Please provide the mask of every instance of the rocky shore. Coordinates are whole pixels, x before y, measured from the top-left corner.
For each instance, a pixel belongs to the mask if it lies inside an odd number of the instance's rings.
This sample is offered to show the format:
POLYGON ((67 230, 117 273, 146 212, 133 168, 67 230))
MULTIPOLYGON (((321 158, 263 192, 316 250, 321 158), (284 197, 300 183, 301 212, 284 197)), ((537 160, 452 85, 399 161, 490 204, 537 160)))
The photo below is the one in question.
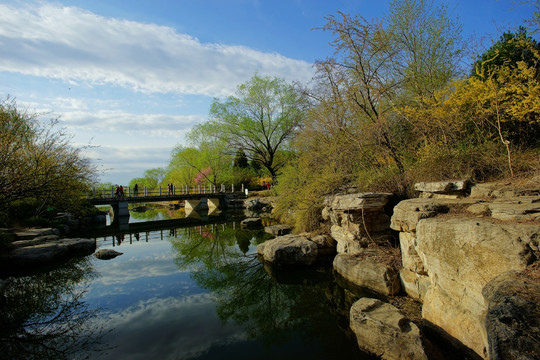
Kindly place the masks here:
POLYGON ((29 273, 40 268, 49 266, 66 261, 72 258, 93 254, 96 249, 96 244, 95 240, 83 238, 60 238, 60 230, 53 228, 32 228, 23 230, 7 229, 0 229, 0 233, 3 240, 3 248, 0 254, 0 273, 3 276, 29 273))
POLYGON ((392 194, 359 193, 336 195, 326 199, 322 216, 329 224, 330 234, 313 236, 308 234, 279 236, 258 246, 257 250, 262 260, 278 266, 295 264, 308 266, 331 261, 335 272, 352 284, 368 289, 388 300, 361 298, 350 307, 350 327, 356 335, 360 347, 384 359, 413 359, 448 358, 435 351, 428 336, 433 334, 454 345, 462 357, 474 359, 536 359, 540 351, 540 191, 540 176, 521 183, 472 184, 467 181, 428 183, 417 184, 418 198, 405 200, 388 209, 392 194), (415 301, 422 310, 417 320, 398 304, 415 301))

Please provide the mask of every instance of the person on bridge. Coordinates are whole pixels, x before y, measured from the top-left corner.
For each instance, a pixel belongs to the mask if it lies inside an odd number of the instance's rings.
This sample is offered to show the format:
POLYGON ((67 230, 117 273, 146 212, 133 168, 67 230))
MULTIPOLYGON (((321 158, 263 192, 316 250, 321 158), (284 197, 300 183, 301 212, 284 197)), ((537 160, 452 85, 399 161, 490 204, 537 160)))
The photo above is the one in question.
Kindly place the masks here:
POLYGON ((135 184, 134 189, 134 196, 138 196, 138 184, 135 184))

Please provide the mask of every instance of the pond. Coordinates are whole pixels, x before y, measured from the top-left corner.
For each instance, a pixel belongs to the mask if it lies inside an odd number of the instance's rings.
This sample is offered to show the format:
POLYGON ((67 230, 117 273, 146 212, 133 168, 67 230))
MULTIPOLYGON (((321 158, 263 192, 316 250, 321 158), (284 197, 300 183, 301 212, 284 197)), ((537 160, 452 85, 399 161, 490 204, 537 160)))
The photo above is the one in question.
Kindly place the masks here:
POLYGON ((2 328, 2 355, 12 359, 74 359, 86 357, 92 359, 271 359, 334 359, 339 358, 372 359, 359 351, 354 335, 348 328, 348 310, 352 300, 345 290, 336 284, 330 268, 300 269, 277 269, 261 263, 256 256, 256 245, 268 240, 268 233, 240 229, 238 218, 228 217, 220 222, 188 227, 184 225, 139 232, 118 231, 96 237, 98 249, 111 248, 124 254, 110 260, 100 260, 92 256, 75 260, 49 272, 25 277, 7 279, 1 284, 4 288, 2 328))

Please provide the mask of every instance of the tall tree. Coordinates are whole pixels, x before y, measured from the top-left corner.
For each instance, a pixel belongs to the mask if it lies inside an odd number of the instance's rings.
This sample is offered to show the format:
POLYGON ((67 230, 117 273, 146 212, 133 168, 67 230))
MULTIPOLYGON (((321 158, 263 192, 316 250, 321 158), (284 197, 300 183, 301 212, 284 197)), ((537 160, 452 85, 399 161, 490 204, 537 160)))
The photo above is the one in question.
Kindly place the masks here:
POLYGON ((391 60, 395 69, 401 78, 402 86, 410 95, 421 98, 433 98, 437 90, 444 88, 459 73, 459 64, 463 51, 463 43, 461 39, 462 27, 458 21, 449 16, 447 6, 443 5, 436 5, 433 0, 393 0, 390 5, 387 30, 391 36, 392 46, 395 51, 391 60))
POLYGON ((37 207, 34 215, 39 215, 43 210, 51 207, 64 211, 72 210, 80 204, 81 194, 88 189, 96 174, 96 168, 81 153, 82 149, 73 147, 70 143, 70 136, 57 127, 57 118, 45 123, 38 114, 30 114, 17 108, 15 101, 9 98, 0 101, 0 209, 8 206, 15 201, 32 199, 37 207))
POLYGON ((224 140, 230 148, 240 148, 247 152, 249 157, 258 162, 274 177, 285 162, 279 155, 280 151, 287 149, 289 141, 304 119, 306 102, 302 94, 296 91, 292 85, 279 78, 263 77, 255 75, 247 82, 239 86, 235 96, 231 96, 223 101, 215 99, 211 107, 209 122, 199 126, 200 130, 209 133, 224 140))
POLYGON ((332 101, 331 107, 335 107, 334 114, 337 118, 338 129, 343 130, 350 134, 351 138, 356 140, 359 146, 376 146, 384 157, 389 156, 393 159, 400 173, 404 172, 403 161, 392 136, 390 113, 394 106, 393 100, 400 84, 398 78, 393 70, 392 61, 396 55, 396 49, 392 47, 391 36, 384 28, 381 23, 370 23, 360 16, 352 16, 339 12, 337 16, 329 16, 323 30, 332 32, 334 39, 332 43, 336 51, 334 57, 318 63, 317 72, 319 81, 328 88, 324 92, 332 96, 322 102, 328 108, 328 100, 332 101))

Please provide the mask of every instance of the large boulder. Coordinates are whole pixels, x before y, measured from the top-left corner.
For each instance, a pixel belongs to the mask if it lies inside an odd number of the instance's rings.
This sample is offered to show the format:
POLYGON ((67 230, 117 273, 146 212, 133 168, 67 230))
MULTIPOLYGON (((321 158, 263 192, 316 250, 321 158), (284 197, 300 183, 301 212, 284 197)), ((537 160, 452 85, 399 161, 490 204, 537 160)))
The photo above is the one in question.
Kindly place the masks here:
POLYGON ((37 266, 56 261, 62 261, 73 257, 90 255, 95 251, 96 245, 95 240, 82 238, 67 238, 53 241, 42 242, 41 240, 36 241, 35 244, 29 244, 17 247, 10 252, 1 256, 1 262, 3 267, 8 268, 12 267, 16 268, 37 266))
POLYGON ((368 298, 362 298, 354 303, 350 310, 350 326, 355 334, 360 347, 378 356, 383 359, 427 359, 422 342, 419 328, 396 308, 389 304, 376 299, 368 298))
POLYGON ((421 220, 416 226, 416 250, 430 279, 430 285, 425 295, 423 306, 423 317, 441 328, 483 357, 487 355, 487 338, 484 324, 487 307, 482 291, 489 281, 501 274, 514 270, 521 271, 530 263, 540 257, 538 242, 540 227, 535 224, 507 224, 495 223, 487 219, 473 218, 451 218, 447 219, 433 218, 421 220))
POLYGON ((336 255, 333 262, 334 270, 344 278, 354 284, 374 291, 386 295, 393 295, 398 293, 401 288, 398 272, 393 265, 388 263, 391 258, 396 256, 397 254, 387 250, 377 249, 362 249, 361 252, 354 254, 341 253, 336 255))
POLYGON ((312 236, 307 234, 301 235, 295 235, 289 234, 267 241, 257 246, 257 252, 265 261, 280 265, 314 265, 331 261, 335 254, 335 242, 329 236, 323 235, 312 236))
POLYGON ((488 308, 485 323, 489 346, 489 358, 493 360, 514 359, 532 360, 537 359, 540 353, 540 267, 538 262, 534 271, 526 275, 522 275, 512 272, 501 275, 489 282, 483 290, 483 294, 488 304, 488 308), (532 277, 531 273, 536 273, 532 277))

